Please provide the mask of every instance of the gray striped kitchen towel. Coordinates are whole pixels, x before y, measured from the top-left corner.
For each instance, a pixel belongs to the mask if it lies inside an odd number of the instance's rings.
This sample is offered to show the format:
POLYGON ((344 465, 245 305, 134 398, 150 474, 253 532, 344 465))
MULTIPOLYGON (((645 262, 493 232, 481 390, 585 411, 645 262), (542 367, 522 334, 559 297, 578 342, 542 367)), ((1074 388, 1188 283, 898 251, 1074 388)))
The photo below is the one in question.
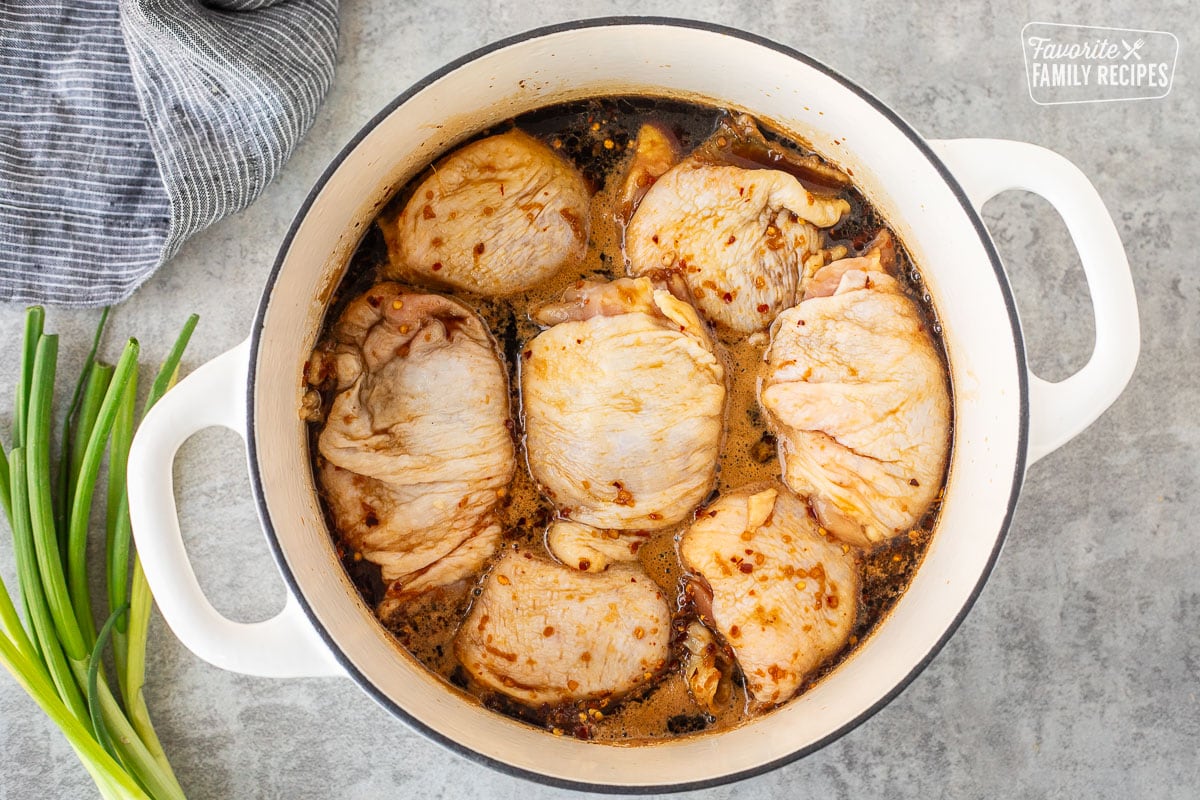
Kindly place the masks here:
POLYGON ((0 300, 86 305, 110 304, 126 297, 179 249, 188 237, 253 201, 278 171, 311 124, 332 80, 337 40, 337 0, 0 0, 0 300))

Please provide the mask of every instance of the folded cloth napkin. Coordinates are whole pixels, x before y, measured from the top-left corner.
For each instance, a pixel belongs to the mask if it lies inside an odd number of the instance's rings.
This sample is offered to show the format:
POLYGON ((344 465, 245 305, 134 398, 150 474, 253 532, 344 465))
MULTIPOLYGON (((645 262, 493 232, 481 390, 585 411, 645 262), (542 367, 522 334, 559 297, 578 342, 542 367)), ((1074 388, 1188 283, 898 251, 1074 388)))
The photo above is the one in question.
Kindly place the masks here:
POLYGON ((311 124, 332 80, 337 40, 337 0, 3 0, 0 4, 0 300, 86 305, 110 304, 128 296, 190 236, 253 201, 275 175, 311 124))

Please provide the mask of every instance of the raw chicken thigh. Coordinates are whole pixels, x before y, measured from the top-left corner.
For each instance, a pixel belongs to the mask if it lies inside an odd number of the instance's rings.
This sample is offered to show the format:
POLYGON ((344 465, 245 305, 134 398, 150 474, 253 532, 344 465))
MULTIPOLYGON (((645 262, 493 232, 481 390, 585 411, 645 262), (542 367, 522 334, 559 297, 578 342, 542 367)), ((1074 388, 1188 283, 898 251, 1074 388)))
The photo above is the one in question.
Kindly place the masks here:
POLYGON ((760 385, 760 399, 780 437, 785 482, 797 493, 808 498, 821 523, 842 540, 863 547, 909 530, 926 512, 939 490, 949 449, 950 403, 944 369, 915 306, 885 269, 891 244, 884 238, 866 256, 835 261, 814 273, 801 304, 780 314, 772 330, 772 342, 766 354, 766 371, 760 385))
POLYGON ((661 528, 679 521, 689 514, 711 488, 719 451, 725 395, 724 370, 693 307, 645 277, 602 283, 582 282, 565 294, 561 303, 541 308, 534 316, 539 323, 553 325, 528 343, 520 364, 528 462, 533 475, 564 517, 599 528, 628 530, 661 528))
MULTIPOLYGON (((781 310, 794 304, 802 265, 822 245, 818 228, 832 227, 850 210, 847 202, 830 194, 814 194, 793 175, 778 169, 749 169, 720 163, 723 147, 737 146, 767 158, 769 147, 752 123, 739 118, 682 163, 659 175, 639 203, 625 234, 625 253, 631 275, 641 275, 654 270, 675 269, 682 273, 703 316, 740 335, 764 330, 781 310)), ((796 166, 827 183, 833 183, 836 170, 825 168, 820 173, 810 159, 796 158, 796 166)), ((661 165, 664 156, 647 162, 661 165)), ((661 145, 650 152, 663 152, 661 145)))
POLYGON ((588 241, 589 191, 578 170, 538 140, 517 130, 477 141, 454 152, 419 185, 397 220, 384 226, 392 261, 389 277, 418 277, 486 295, 502 295, 524 290, 556 274, 567 262, 584 257, 588 241))
MULTIPOLYGON (((679 540, 681 562, 711 590, 710 609, 701 609, 702 618, 716 629, 733 650, 755 704, 763 707, 787 701, 820 664, 841 649, 849 636, 856 617, 859 587, 855 552, 821 535, 802 501, 782 488, 744 489, 723 496, 698 514, 697 519, 679 540)), ((707 668, 708 681, 692 682, 693 695, 699 686, 718 686, 715 669, 707 668)), ((689 632, 689 640, 697 638, 703 644, 702 631, 689 632)))
POLYGON ((494 511, 499 491, 509 483, 516 465, 510 431, 506 374, 482 321, 460 303, 437 295, 411 293, 393 283, 379 283, 349 304, 310 364, 310 381, 334 381, 337 393, 318 441, 321 483, 338 532, 353 547, 382 568, 382 578, 391 585, 379 611, 383 616, 402 596, 456 581, 477 572, 494 550, 501 532, 494 511))
POLYGON ((603 573, 584 572, 525 553, 510 551, 492 568, 455 640, 455 651, 462 665, 476 680, 494 690, 531 705, 552 704, 591 698, 620 696, 654 679, 664 668, 669 657, 670 610, 661 589, 636 565, 612 565, 603 573))

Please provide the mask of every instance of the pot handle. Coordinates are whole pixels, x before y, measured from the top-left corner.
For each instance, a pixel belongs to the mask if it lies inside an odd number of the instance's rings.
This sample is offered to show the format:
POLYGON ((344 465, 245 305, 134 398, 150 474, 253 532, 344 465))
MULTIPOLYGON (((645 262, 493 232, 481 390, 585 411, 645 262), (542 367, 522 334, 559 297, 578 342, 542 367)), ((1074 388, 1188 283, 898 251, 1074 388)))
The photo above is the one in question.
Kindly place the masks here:
POLYGON ((1028 461, 1029 465, 1061 446, 1092 424, 1120 395, 1134 372, 1141 344, 1136 299, 1127 255, 1115 226, 1095 187, 1073 163, 1051 150, 1023 142, 988 139, 931 140, 930 144, 964 189, 977 212, 988 200, 1006 190, 1019 189, 1036 193, 1051 203, 1061 216, 1077 249, 1092 299, 1096 334, 1093 352, 1087 364, 1072 376, 1052 384, 1029 372, 1030 408, 1028 461))
POLYGON ((158 401, 141 423, 132 445, 127 468, 130 515, 138 553, 152 593, 168 625, 184 645, 210 664, 232 671, 266 677, 305 677, 346 674, 318 635, 290 590, 283 609, 275 617, 261 622, 243 623, 227 619, 211 605, 198 583, 185 548, 177 515, 172 474, 175 455, 184 441, 202 429, 222 425, 246 438, 246 386, 250 345, 248 340, 195 370, 158 401))

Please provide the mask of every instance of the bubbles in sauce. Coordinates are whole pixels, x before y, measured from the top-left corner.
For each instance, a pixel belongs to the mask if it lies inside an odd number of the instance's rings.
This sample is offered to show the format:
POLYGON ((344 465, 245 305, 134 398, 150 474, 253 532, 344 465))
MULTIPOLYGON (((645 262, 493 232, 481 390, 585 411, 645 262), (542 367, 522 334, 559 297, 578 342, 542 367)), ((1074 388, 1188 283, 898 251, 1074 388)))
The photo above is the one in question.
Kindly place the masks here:
MULTIPOLYGON (((545 142, 576 165, 596 193, 591 204, 591 237, 585 258, 529 291, 502 298, 483 297, 462 291, 451 293, 479 313, 493 333, 508 370, 519 466, 500 506, 506 548, 546 553, 543 535, 556 510, 539 492, 524 463, 518 372, 522 349, 541 329, 529 319, 528 309, 558 296, 578 279, 624 277, 621 218, 617 206, 618 189, 640 125, 654 121, 672 133, 684 154, 707 142, 724 163, 789 170, 813 192, 834 193, 850 202, 851 212, 825 235, 825 248, 840 245, 858 253, 886 223, 855 187, 831 179, 814 153, 763 126, 766 148, 721 148, 721 137, 713 138, 731 118, 719 109, 676 101, 638 97, 612 97, 547 107, 478 134, 477 139, 517 127, 545 142)), ((566 736, 613 743, 646 741, 729 729, 750 717, 746 691, 735 667, 731 697, 715 714, 700 709, 689 696, 679 665, 682 634, 695 615, 683 586, 684 572, 676 556, 675 539, 691 520, 654 533, 638 548, 638 559, 648 574, 679 606, 673 624, 672 658, 662 679, 631 696, 532 709, 474 686, 454 655, 453 639, 479 587, 463 583, 425 593, 384 623, 408 652, 452 687, 496 711, 566 736)), ((737 487, 780 479, 778 448, 755 397, 766 337, 716 337, 717 347, 726 365, 727 387, 724 440, 714 485, 706 503, 737 487)), ((809 678, 809 684, 820 680, 873 631, 908 586, 929 542, 939 503, 935 503, 917 527, 862 554, 860 561, 862 592, 857 619, 848 644, 809 678)), ((327 324, 338 318, 344 304, 378 280, 377 271, 389 258, 379 224, 395 218, 425 174, 415 176, 382 211, 361 242, 327 311, 327 324)), ((346 571, 365 602, 373 608, 385 588, 378 569, 334 536, 346 571)), ((918 271, 897 241, 895 273, 936 335, 941 331, 918 271)), ((314 438, 320 424, 310 426, 314 438)))

